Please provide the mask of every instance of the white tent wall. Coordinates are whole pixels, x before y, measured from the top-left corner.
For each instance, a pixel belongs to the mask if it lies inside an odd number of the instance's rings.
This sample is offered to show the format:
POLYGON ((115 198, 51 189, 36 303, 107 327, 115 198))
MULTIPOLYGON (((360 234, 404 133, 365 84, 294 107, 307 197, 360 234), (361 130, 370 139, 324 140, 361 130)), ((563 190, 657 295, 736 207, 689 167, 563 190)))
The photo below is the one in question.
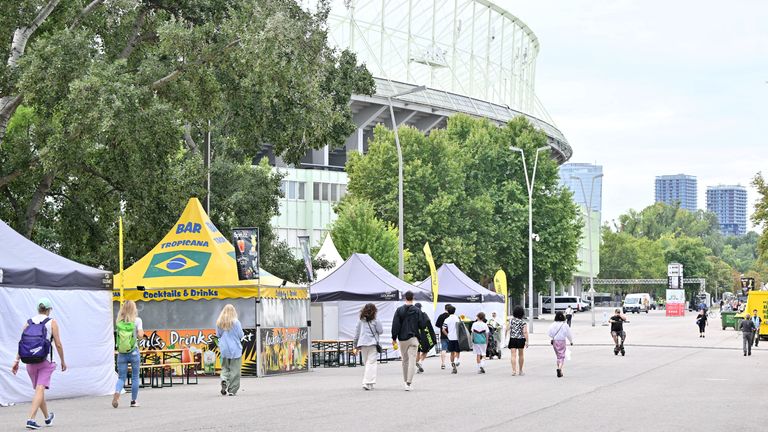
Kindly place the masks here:
POLYGON ((54 360, 57 364, 57 369, 52 376, 51 387, 46 393, 46 399, 53 399, 86 396, 97 396, 113 394, 117 376, 114 370, 114 341, 112 317, 112 292, 105 290, 32 289, 0 287, 0 314, 3 324, 0 328, 0 368, 0 402, 31 402, 34 392, 23 362, 15 377, 9 369, 15 358, 22 329, 27 320, 37 314, 37 300, 44 296, 52 300, 53 308, 50 316, 58 322, 68 370, 62 373, 58 354, 54 346, 54 360))
MULTIPOLYGON (((325 339, 338 340, 354 340, 354 334, 359 318, 360 311, 367 302, 357 301, 339 301, 335 302, 322 302, 324 308, 336 308, 338 312, 337 335, 329 334, 328 330, 333 328, 332 324, 325 321, 325 316, 323 324, 323 334, 325 339)), ((391 331, 393 319, 395 312, 403 303, 398 301, 375 301, 371 303, 377 306, 377 317, 382 323, 384 331, 380 339, 380 345, 388 350, 388 358, 399 358, 400 356, 398 351, 393 350, 392 344, 391 331)), ((430 321, 434 326, 435 316, 432 303, 422 302, 422 311, 429 316, 430 321)))

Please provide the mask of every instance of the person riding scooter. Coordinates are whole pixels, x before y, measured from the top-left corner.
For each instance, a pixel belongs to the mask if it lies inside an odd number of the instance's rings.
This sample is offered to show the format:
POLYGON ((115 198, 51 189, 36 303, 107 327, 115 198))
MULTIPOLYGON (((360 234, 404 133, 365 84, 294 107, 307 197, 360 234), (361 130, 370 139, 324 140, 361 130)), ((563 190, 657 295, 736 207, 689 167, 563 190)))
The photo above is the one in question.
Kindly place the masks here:
POLYGON ((615 345, 614 354, 617 355, 620 351, 623 357, 625 355, 624 342, 626 338, 626 334, 623 328, 623 324, 629 322, 625 316, 621 314, 621 309, 616 308, 614 315, 608 320, 611 325, 611 334, 615 345))

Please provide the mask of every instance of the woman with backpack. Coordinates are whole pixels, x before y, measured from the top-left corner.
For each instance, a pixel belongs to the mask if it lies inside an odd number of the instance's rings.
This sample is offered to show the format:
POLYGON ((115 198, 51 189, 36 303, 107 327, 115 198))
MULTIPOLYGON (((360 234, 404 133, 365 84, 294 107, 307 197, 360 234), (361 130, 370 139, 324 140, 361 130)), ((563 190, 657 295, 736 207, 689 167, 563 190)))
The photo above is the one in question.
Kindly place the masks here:
POLYGON ((373 390, 374 386, 376 382, 378 353, 381 348, 379 338, 383 331, 382 323, 376 319, 377 313, 377 309, 374 304, 368 303, 362 309, 360 313, 360 319, 357 324, 353 342, 353 346, 362 353, 363 361, 365 366, 362 387, 365 390, 373 390))
POLYGON ((239 322, 237 312, 232 304, 227 304, 220 313, 216 323, 216 331, 221 359, 221 395, 235 396, 240 386, 242 355, 242 341, 244 334, 241 323, 239 322))
POLYGON ((118 313, 116 321, 116 335, 118 379, 112 401, 112 406, 116 409, 119 405, 120 393, 123 389, 127 377, 128 365, 130 362, 132 375, 131 386, 131 398, 130 407, 140 407, 137 400, 140 382, 140 372, 141 360, 138 340, 144 337, 143 322, 139 317, 136 305, 134 301, 128 300, 123 303, 118 313))
POLYGON ((17 375, 20 360, 26 364, 26 369, 32 383, 35 394, 32 400, 30 413, 25 427, 29 429, 38 429, 42 427, 34 420, 39 409, 45 418, 44 422, 46 426, 50 426, 54 418, 54 413, 48 411, 45 396, 45 390, 49 388, 52 375, 56 367, 53 357, 51 342, 55 345, 60 359, 62 373, 68 369, 65 360, 57 322, 50 318, 53 303, 47 298, 41 298, 38 302, 38 314, 28 320, 22 332, 18 353, 12 368, 12 374, 17 375))

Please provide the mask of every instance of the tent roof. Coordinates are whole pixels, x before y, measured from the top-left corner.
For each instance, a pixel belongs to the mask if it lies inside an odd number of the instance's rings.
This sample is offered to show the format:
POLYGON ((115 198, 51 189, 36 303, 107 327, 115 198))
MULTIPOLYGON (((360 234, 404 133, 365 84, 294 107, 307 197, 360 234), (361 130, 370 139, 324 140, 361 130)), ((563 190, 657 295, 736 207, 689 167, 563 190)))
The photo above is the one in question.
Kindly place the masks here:
POLYGON ((343 259, 335 246, 330 233, 328 233, 325 238, 321 247, 316 256, 316 258, 323 258, 334 266, 329 269, 319 269, 316 273, 318 281, 325 278, 344 263, 343 259))
MULTIPOLYGON (((158 244, 147 254, 121 273, 115 276, 115 291, 119 290, 122 276, 124 288, 135 288, 143 285, 147 290, 160 288, 229 287, 252 287, 257 286, 276 287, 281 286, 283 280, 261 269, 259 281, 238 280, 234 248, 227 238, 214 226, 197 198, 191 198, 178 221, 158 244)), ((283 286, 296 289, 298 285, 288 283, 283 286)))
POLYGON ((112 290, 112 272, 93 268, 62 257, 39 246, 18 233, 5 223, 0 220, 0 277, 0 285, 24 288, 33 288, 31 287, 63 289, 102 290, 112 290))
MULTIPOLYGON (((445 263, 437 270, 438 280, 438 302, 455 302, 459 303, 468 302, 505 302, 502 296, 483 287, 474 281, 465 274, 455 265, 451 263, 445 263)), ((423 289, 431 289, 431 276, 418 285, 423 289)))
POLYGON ((364 301, 385 300, 400 300, 401 295, 407 291, 413 291, 416 300, 431 301, 430 292, 401 280, 390 273, 368 255, 356 253, 324 279, 313 284, 310 289, 312 302, 347 300, 360 300, 364 301))

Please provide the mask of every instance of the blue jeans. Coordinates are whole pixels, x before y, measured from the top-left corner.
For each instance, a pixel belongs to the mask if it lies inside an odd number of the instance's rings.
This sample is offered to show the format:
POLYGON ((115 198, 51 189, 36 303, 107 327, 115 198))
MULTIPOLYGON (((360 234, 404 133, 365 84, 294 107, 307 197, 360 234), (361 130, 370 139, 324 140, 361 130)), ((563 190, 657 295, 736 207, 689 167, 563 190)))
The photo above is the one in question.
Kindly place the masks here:
POLYGON ((131 400, 133 401, 137 400, 140 382, 140 366, 141 360, 138 348, 132 352, 124 354, 119 352, 117 360, 118 376, 115 392, 118 393, 122 390, 127 379, 127 374, 128 364, 131 363, 132 373, 131 392, 132 396, 131 400))

